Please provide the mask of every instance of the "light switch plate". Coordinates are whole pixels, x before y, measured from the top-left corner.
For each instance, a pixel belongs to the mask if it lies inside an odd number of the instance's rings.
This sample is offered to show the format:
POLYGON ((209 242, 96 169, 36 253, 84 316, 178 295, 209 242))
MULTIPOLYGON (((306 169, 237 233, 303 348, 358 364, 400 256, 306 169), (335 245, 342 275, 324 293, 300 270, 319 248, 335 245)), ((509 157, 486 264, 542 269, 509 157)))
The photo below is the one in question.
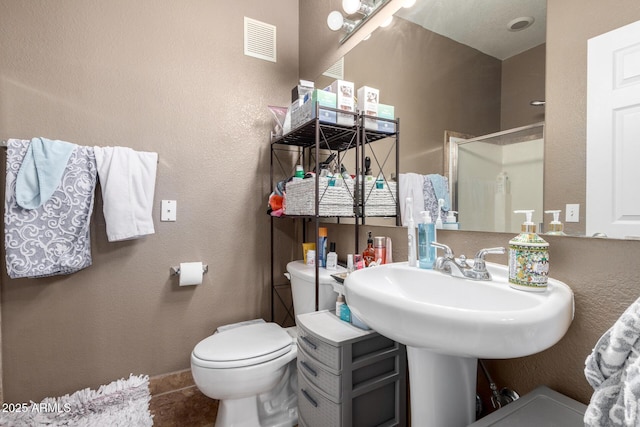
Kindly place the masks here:
POLYGON ((576 223, 579 222, 579 209, 580 205, 578 204, 566 204, 565 217, 565 222, 569 223, 570 222, 576 223))
POLYGON ((176 221, 177 207, 177 200, 162 200, 161 205, 161 221, 176 221))

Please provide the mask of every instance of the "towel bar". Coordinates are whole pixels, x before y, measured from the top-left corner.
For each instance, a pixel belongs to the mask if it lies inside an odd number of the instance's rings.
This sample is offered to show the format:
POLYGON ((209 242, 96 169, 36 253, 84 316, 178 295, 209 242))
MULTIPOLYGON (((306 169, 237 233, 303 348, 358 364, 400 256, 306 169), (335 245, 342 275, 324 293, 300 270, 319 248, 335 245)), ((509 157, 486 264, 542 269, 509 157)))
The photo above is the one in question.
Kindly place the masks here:
MULTIPOLYGON (((2 148, 6 150, 8 148, 8 144, 7 140, 0 140, 0 148, 2 148)), ((159 156, 158 154, 158 159, 157 163, 161 163, 159 161, 159 156)))

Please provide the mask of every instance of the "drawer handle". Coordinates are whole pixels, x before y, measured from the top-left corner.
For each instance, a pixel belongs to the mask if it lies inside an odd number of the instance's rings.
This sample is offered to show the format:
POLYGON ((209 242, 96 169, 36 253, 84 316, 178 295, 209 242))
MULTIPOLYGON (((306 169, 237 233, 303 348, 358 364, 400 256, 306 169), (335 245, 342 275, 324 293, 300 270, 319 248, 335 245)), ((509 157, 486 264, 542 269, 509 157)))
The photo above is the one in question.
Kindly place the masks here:
POLYGON ((302 339, 303 343, 304 342, 313 349, 316 350, 317 348, 317 346, 311 341, 306 337, 303 336, 302 339))
POLYGON ((317 377, 317 372, 307 364, 303 361, 300 362, 300 363, 302 366, 304 368, 312 375, 315 377, 317 377))
POLYGON ((305 398, 315 407, 319 406, 318 405, 316 401, 303 389, 301 389, 301 391, 305 398))

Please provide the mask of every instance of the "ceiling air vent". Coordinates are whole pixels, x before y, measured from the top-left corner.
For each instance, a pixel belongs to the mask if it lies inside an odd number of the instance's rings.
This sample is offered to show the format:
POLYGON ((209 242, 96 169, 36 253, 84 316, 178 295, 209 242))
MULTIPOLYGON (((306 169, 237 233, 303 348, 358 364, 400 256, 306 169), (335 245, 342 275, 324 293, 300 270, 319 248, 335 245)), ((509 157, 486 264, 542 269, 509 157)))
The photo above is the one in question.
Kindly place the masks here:
POLYGON ((273 62, 276 62, 276 27, 244 16, 244 54, 253 57, 273 62))
POLYGON ((344 78, 344 57, 342 57, 334 64, 327 70, 323 73, 323 75, 329 77, 341 80, 345 79, 344 78))

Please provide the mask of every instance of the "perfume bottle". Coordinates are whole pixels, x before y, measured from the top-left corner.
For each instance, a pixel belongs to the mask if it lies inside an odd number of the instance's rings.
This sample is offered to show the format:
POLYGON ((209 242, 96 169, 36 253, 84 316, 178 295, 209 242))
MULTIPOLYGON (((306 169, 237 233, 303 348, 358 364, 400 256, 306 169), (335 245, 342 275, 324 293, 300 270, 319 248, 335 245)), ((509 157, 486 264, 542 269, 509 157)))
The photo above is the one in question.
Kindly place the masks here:
POLYGON ((368 234, 367 247, 363 252, 362 255, 365 267, 368 267, 370 263, 375 261, 375 250, 373 246, 373 240, 371 232, 369 230, 368 234))

